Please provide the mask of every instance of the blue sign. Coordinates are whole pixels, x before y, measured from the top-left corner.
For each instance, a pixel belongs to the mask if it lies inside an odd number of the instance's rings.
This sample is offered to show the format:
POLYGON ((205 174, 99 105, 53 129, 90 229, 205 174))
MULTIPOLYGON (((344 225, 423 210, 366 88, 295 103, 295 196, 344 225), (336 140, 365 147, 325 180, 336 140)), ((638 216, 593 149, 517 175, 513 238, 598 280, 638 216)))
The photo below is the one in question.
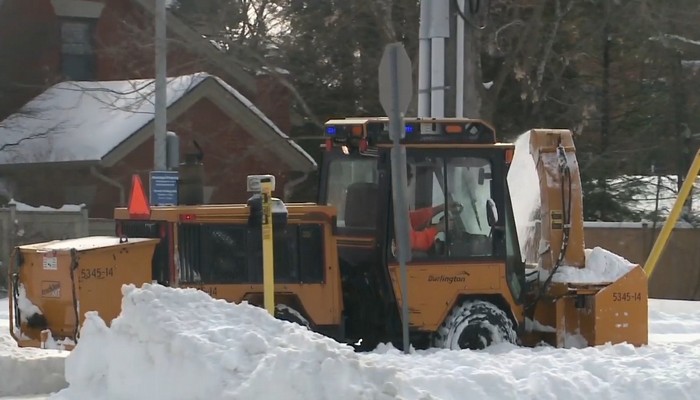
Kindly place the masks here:
POLYGON ((150 195, 150 206, 177 205, 178 201, 178 181, 179 175, 177 171, 152 171, 149 173, 150 183, 149 187, 150 195))

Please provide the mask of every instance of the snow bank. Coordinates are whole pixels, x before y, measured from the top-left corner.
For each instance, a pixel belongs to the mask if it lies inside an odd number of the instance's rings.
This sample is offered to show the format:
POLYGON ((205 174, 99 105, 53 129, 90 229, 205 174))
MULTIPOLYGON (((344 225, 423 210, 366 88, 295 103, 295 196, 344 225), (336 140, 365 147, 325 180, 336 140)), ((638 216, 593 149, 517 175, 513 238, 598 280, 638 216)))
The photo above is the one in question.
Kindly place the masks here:
POLYGON ((553 282, 588 283, 606 283, 615 281, 630 271, 635 265, 622 257, 600 247, 596 247, 592 249, 585 249, 585 268, 580 268, 568 266, 562 266, 558 268, 552 279, 553 282))
POLYGON ((245 304, 236 305, 213 299, 203 292, 193 289, 171 289, 156 285, 145 285, 143 289, 125 286, 121 313, 109 329, 95 313, 89 313, 81 333, 81 339, 66 363, 66 378, 71 387, 57 395, 55 399, 221 399, 225 398, 246 399, 282 398, 287 399, 343 399, 382 398, 383 391, 392 394, 396 390, 386 382, 394 373, 393 369, 375 367, 362 361, 352 349, 323 336, 308 331, 298 325, 273 319, 263 309, 245 304))
POLYGON ((50 397, 55 400, 117 399, 386 399, 425 400, 474 398, 481 399, 586 399, 597 398, 632 399, 693 398, 700 388, 700 336, 685 343, 657 345, 638 348, 628 345, 609 345, 592 348, 563 350, 549 347, 521 348, 502 343, 483 351, 420 351, 407 356, 388 345, 382 345, 372 353, 357 354, 345 346, 286 322, 272 319, 264 310, 243 304, 234 305, 212 299, 202 292, 145 285, 143 289, 126 288, 122 314, 109 329, 95 314, 90 314, 77 347, 66 361, 66 375, 70 387, 50 397))
POLYGON ((64 364, 67 352, 52 351, 30 348, 19 348, 14 340, 9 334, 9 316, 7 299, 0 299, 0 396, 19 396, 55 392, 67 386, 64 376, 64 364))

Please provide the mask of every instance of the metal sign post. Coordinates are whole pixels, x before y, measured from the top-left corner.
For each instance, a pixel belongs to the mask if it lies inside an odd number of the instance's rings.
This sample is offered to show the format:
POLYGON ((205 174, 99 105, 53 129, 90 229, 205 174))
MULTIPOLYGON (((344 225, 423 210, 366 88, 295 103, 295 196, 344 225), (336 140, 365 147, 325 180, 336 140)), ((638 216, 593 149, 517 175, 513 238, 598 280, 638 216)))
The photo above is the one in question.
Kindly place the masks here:
POLYGON ((274 311, 275 307, 274 294, 274 276, 273 227, 271 205, 272 183, 270 177, 263 177, 260 183, 261 187, 262 207, 262 232, 263 254, 263 273, 264 295, 264 305, 266 310, 273 316, 275 315, 274 311))
POLYGON ((261 204, 260 216, 262 243, 263 267, 263 293, 264 307, 273 318, 275 314, 275 293, 274 270, 273 218, 272 207, 272 193, 275 188, 275 179, 273 175, 249 175, 247 178, 247 191, 256 193, 260 196, 261 204))
POLYGON ((410 259, 409 216, 408 212, 407 195, 406 151, 404 146, 399 142, 405 137, 404 116, 412 96, 411 62, 402 43, 393 43, 386 46, 379 67, 379 93, 381 105, 389 118, 390 135, 393 142, 391 153, 391 173, 394 214, 395 238, 398 249, 398 259, 400 267, 400 282, 402 301, 402 328, 404 353, 409 354, 410 346, 408 331, 409 319, 408 310, 407 263, 410 259))

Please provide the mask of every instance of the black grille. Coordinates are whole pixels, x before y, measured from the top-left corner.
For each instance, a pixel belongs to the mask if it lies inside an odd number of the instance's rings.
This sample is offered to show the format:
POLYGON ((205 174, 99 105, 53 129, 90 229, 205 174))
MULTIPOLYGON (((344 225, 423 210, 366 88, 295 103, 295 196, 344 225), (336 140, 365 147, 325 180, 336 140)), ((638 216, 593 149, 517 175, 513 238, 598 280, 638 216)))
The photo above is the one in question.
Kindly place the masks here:
MULTIPOLYGON (((218 284, 233 283, 263 283, 263 262, 261 230, 247 225, 205 224, 181 224, 179 228, 179 243, 181 274, 181 281, 189 283, 218 284)), ((283 227, 276 227, 273 234, 274 244, 273 250, 275 277, 275 282, 286 283, 312 283, 323 282, 324 278, 323 242, 322 225, 308 224, 299 225, 290 224, 283 227)))

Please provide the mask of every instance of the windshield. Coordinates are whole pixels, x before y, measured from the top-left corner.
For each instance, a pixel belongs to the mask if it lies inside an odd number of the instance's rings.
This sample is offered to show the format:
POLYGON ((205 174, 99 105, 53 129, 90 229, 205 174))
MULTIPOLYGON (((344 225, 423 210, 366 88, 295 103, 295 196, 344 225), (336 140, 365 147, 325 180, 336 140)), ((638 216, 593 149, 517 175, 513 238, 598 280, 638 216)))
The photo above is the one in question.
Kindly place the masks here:
POLYGON ((488 160, 476 157, 461 157, 450 159, 447 164, 447 179, 449 191, 453 201, 460 203, 464 208, 459 215, 466 232, 471 234, 486 235, 490 232, 490 227, 487 221, 486 213, 487 209, 486 205, 491 197, 491 167, 488 160))
POLYGON ((376 224, 376 212, 377 200, 376 195, 378 176, 376 158, 348 158, 335 159, 331 161, 328 169, 329 173, 327 180, 327 204, 337 207, 337 226, 351 228, 374 228, 376 224))
POLYGON ((493 254, 491 228, 487 216, 488 208, 497 213, 492 197, 492 172, 490 160, 482 157, 437 157, 409 158, 407 167, 408 179, 408 199, 412 231, 412 252, 417 258, 439 256, 437 255, 458 257, 471 256, 489 256, 493 254))

